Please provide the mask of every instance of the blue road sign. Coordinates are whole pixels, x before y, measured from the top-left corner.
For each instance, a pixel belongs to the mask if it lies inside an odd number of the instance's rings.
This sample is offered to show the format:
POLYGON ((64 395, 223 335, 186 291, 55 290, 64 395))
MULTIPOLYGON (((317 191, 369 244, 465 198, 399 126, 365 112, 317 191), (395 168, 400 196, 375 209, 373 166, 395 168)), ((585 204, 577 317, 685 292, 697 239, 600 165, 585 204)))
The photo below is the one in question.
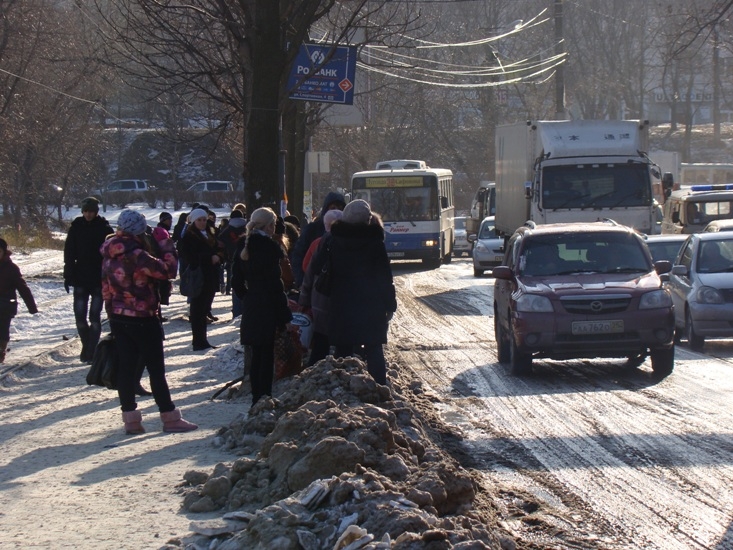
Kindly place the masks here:
POLYGON ((289 98, 319 102, 352 105, 355 75, 357 51, 356 46, 345 46, 302 44, 293 64, 288 82, 289 98))

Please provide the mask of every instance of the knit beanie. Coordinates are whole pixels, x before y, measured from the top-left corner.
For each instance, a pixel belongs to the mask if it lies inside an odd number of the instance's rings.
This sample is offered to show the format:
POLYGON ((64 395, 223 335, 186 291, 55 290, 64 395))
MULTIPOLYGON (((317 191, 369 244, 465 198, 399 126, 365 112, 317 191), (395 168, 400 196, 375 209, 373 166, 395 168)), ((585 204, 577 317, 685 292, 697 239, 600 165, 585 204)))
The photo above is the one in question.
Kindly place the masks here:
POLYGON ((189 214, 188 218, 189 222, 193 223, 196 220, 202 217, 208 219, 208 215, 207 211, 201 208, 194 208, 189 214))
POLYGON ((0 250, 1 248, 3 252, 7 252, 8 245, 6 241, 4 239, 0 238, 0 250))
POLYGON ((230 214, 230 219, 243 218, 244 218, 244 215, 242 211, 238 209, 234 209, 230 214))
POLYGON ((339 210, 330 210, 325 213, 323 218, 324 226, 326 231, 330 231, 332 223, 341 218, 342 219, 343 215, 343 211, 339 210))
POLYGON ((92 212, 99 212, 99 200, 94 197, 89 196, 83 199, 80 204, 81 210, 83 212, 89 211, 92 212))
POLYGON ((128 209, 124 209, 120 214, 118 218, 118 229, 126 233, 129 233, 133 235, 140 235, 146 232, 147 226, 146 220, 144 215, 136 211, 128 209))
POLYGON ((165 211, 164 211, 160 213, 159 217, 159 221, 162 222, 168 220, 172 220, 172 216, 169 212, 165 211))
POLYGON ((369 204, 365 201, 361 199, 356 199, 356 200, 349 202, 344 209, 342 219, 344 222, 354 224, 368 224, 372 215, 369 204))

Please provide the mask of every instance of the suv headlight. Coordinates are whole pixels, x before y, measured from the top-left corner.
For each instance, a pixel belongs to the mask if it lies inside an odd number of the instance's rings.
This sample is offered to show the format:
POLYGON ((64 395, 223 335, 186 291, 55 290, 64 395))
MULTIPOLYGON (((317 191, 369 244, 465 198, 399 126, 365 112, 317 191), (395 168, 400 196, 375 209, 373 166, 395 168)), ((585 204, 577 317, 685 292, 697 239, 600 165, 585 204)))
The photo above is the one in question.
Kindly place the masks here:
POLYGON ((476 241, 474 247, 476 250, 481 251, 486 250, 486 248, 480 241, 476 241))
POLYGON ((645 309, 668 308, 672 306, 672 301, 668 292, 662 289, 646 293, 641 297, 639 309, 645 309))
POLYGON ((718 290, 712 287, 706 286, 702 286, 697 290, 696 295, 696 302, 703 304, 723 304, 724 302, 723 296, 721 294, 718 290))
POLYGON ((520 312, 553 312, 552 304, 548 297, 531 294, 523 294, 516 302, 517 305, 516 309, 520 312))

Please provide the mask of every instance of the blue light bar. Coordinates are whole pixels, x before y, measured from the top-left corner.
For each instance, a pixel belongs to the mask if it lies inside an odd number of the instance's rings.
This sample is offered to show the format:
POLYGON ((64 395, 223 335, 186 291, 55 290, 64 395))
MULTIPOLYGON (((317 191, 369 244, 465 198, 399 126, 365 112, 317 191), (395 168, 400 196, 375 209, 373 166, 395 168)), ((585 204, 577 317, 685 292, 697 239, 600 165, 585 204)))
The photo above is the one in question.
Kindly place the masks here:
POLYGON ((733 184, 723 184, 715 185, 708 184, 704 185, 694 185, 690 187, 691 191, 705 191, 726 190, 733 190, 733 184))

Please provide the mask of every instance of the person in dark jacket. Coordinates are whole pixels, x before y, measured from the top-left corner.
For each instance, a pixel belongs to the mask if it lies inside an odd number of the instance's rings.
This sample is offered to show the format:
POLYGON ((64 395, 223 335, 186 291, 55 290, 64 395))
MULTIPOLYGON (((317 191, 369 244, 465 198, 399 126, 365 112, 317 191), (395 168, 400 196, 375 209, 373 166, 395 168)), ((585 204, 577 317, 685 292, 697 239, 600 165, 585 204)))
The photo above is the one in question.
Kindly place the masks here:
POLYGON ((93 197, 87 197, 81 203, 82 215, 74 219, 68 232, 64 247, 64 288, 68 294, 73 286, 73 307, 77 329, 82 345, 80 360, 88 363, 92 361, 93 355, 101 334, 101 313, 103 305, 101 290, 101 269, 102 259, 99 249, 105 240, 113 231, 107 220, 99 215, 99 201, 93 197))
MULTIPOLYGON (((382 345, 387 343, 388 324, 397 308, 396 296, 391 269, 384 242, 384 229, 380 219, 371 212, 369 204, 363 200, 359 199, 348 203, 341 218, 332 224, 328 244, 332 282, 329 306, 328 337, 338 358, 353 355, 357 348, 363 345, 368 371, 377 383, 386 385, 386 364, 382 345)), ((314 266, 323 260, 313 258, 314 266)))
POLYGON ((198 296, 190 297, 190 317, 192 332, 192 344, 194 352, 214 348, 208 341, 207 336, 207 323, 214 297, 219 287, 219 278, 218 269, 224 258, 224 253, 208 226, 208 216, 206 210, 198 208, 191 211, 189 215, 190 224, 181 238, 179 250, 184 263, 191 268, 201 268, 204 282, 202 290, 198 296))
POLYGON ((277 217, 274 211, 265 207, 252 212, 247 228, 247 235, 237 259, 235 269, 240 271, 246 289, 242 297, 244 313, 240 325, 240 338, 243 345, 251 347, 250 379, 253 405, 265 395, 272 395, 272 387, 274 375, 274 346, 276 331, 287 330, 292 317, 281 277, 280 261, 284 256, 283 250, 273 238, 277 217))
POLYGON ((233 209, 230 215, 229 223, 225 229, 220 233, 219 237, 224 246, 226 254, 226 261, 227 281, 225 291, 228 295, 231 293, 232 301, 232 317, 233 319, 242 314, 242 304, 241 300, 236 293, 231 292, 232 276, 232 267, 236 251, 246 230, 246 221, 241 210, 233 209))
POLYGON ((197 425, 184 420, 172 401, 165 374, 163 342, 163 330, 157 315, 159 301, 156 282, 175 278, 177 270, 177 258, 172 240, 166 239, 159 242, 160 258, 156 258, 147 252, 144 240, 147 224, 143 215, 133 210, 123 210, 118 218, 118 232, 101 246, 100 251, 104 259, 102 265, 102 291, 118 358, 117 388, 125 430, 129 434, 140 434, 145 432, 135 398, 135 388, 139 381, 138 363, 140 358, 148 370, 151 388, 163 425, 163 432, 185 432, 197 429, 197 425))
POLYGON ((329 210, 334 209, 343 210, 346 204, 343 194, 333 191, 328 193, 324 200, 320 214, 316 219, 305 226, 295 244, 291 256, 290 261, 293 269, 294 281, 294 285, 297 289, 302 285, 304 273, 302 267, 302 263, 306 253, 313 241, 324 234, 325 230, 323 219, 324 214, 329 210))
POLYGON ((29 312, 34 315, 38 310, 32 293, 22 276, 19 268, 10 258, 12 253, 8 248, 7 242, 0 237, 0 363, 4 362, 8 343, 10 339, 10 327, 12 319, 17 313, 17 292, 23 300, 29 312))

